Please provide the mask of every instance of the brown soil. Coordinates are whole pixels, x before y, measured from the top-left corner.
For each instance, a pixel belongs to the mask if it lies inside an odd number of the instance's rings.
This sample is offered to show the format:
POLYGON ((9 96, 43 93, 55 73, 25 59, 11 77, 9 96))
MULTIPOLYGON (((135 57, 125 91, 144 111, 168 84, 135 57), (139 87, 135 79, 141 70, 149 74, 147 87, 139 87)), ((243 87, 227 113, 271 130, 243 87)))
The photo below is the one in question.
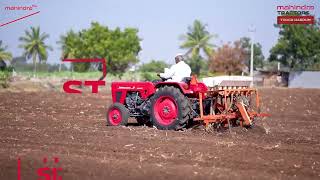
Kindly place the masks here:
POLYGON ((132 125, 127 127, 107 127, 105 120, 105 111, 111 100, 110 94, 99 94, 69 95, 57 92, 0 92, 0 180, 17 179, 17 157, 21 158, 21 179, 37 179, 37 169, 44 166, 55 167, 61 167, 62 171, 57 174, 65 180, 78 179, 203 179, 320 179, 320 90, 288 89, 261 89, 264 111, 271 114, 271 117, 258 121, 256 126, 252 129, 233 128, 231 134, 227 131, 221 133, 213 132, 209 133, 199 129, 190 129, 178 132, 172 131, 161 131, 153 128, 136 126, 132 125), (52 158, 59 157, 59 163, 54 164, 52 158), (42 161, 45 156, 49 162, 45 165, 42 161))

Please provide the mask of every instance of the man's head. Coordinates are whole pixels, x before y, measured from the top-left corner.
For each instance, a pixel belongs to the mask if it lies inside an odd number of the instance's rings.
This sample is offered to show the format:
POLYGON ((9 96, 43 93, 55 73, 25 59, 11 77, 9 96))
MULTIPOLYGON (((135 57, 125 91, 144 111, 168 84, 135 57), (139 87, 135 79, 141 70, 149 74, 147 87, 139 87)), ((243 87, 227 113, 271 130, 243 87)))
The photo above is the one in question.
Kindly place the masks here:
POLYGON ((176 64, 179 63, 179 62, 184 60, 183 54, 180 53, 175 56, 175 60, 176 64))

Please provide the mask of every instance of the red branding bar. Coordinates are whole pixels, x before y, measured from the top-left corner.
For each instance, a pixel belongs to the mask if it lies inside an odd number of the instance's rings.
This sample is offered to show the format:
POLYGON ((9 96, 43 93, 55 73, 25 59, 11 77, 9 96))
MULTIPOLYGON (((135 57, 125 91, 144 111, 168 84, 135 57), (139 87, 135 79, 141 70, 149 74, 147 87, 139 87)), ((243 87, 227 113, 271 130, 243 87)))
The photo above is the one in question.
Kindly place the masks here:
POLYGON ((315 20, 314 22, 314 16, 278 16, 277 19, 277 24, 314 24, 315 20))
POLYGON ((0 23, 0 27, 4 26, 9 24, 23 19, 34 15, 40 13, 40 11, 34 13, 32 13, 28 15, 24 16, 14 20, 1 24, 0 23))
POLYGON ((98 87, 101 86, 105 86, 105 81, 102 80, 105 78, 107 72, 106 71, 106 60, 104 59, 100 59, 96 58, 94 59, 63 59, 63 62, 70 62, 74 63, 81 62, 97 62, 102 64, 102 72, 103 74, 101 78, 97 81, 84 81, 84 84, 82 81, 76 80, 67 81, 63 84, 63 88, 64 92, 74 94, 74 93, 78 94, 82 93, 81 91, 77 89, 73 89, 71 86, 75 85, 76 86, 80 86, 83 84, 86 86, 91 86, 92 91, 90 92, 94 93, 98 93, 98 87))
POLYGON ((103 76, 105 77, 107 72, 106 69, 107 71, 106 66, 106 61, 103 57, 103 59, 95 58, 85 58, 83 59, 63 59, 63 62, 75 62, 73 63, 82 62, 96 62, 100 63, 98 62, 102 63, 102 68, 103 76))

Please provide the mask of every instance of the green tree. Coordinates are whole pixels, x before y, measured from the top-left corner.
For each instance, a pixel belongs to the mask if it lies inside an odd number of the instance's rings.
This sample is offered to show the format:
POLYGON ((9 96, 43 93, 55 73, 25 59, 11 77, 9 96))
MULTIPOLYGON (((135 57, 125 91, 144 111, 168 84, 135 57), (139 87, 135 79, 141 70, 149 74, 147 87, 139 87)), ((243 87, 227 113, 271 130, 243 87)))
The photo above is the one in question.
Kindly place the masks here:
MULTIPOLYGON (((93 22, 89 29, 84 29, 74 35, 70 35, 72 40, 69 40, 73 43, 66 44, 66 48, 62 45, 62 49, 66 49, 63 51, 64 54, 69 53, 76 58, 105 58, 107 62, 107 69, 108 73, 114 74, 120 77, 130 65, 136 64, 138 60, 137 56, 141 49, 140 42, 141 40, 138 36, 138 30, 133 28, 125 28, 123 31, 118 28, 112 30, 105 26, 100 25, 99 23, 93 22)), ((82 63, 77 63, 76 67, 77 65, 82 63)), ((68 40, 65 42, 69 42, 68 40)))
POLYGON ((188 63, 191 68, 192 72, 192 73, 197 75, 198 77, 201 74, 206 73, 208 70, 208 61, 204 59, 201 55, 193 55, 195 56, 188 57, 186 61, 187 65, 188 63))
POLYGON ((279 28, 279 38, 277 44, 270 50, 270 54, 269 61, 276 61, 281 62, 281 64, 288 67, 292 70, 317 70, 318 65, 320 62, 320 33, 319 24, 314 24, 312 25, 275 25, 276 28, 279 28))
MULTIPOLYGON (((254 62, 253 60, 254 69, 258 68, 262 68, 264 64, 264 56, 262 52, 262 47, 260 43, 254 43, 253 46, 254 54, 253 52, 253 56, 254 62)), ((244 49, 246 58, 245 63, 248 68, 249 69, 250 69, 251 45, 251 41, 249 37, 244 37, 240 38, 240 46, 244 49)))
MULTIPOLYGON (((62 35, 61 34, 60 39, 57 43, 61 46, 61 60, 71 58, 83 58, 87 57, 83 54, 84 49, 83 48, 83 43, 81 40, 82 33, 76 33, 72 30, 69 31, 65 34, 67 35, 62 35)), ((77 72, 84 72, 88 71, 90 67, 90 63, 86 63, 88 62, 84 63, 72 63, 71 66, 72 70, 76 71, 77 72)))
POLYGON ((0 60, 3 61, 10 61, 12 59, 12 55, 11 53, 7 51, 7 46, 4 46, 2 41, 0 39, 0 60))
POLYGON ((8 87, 9 85, 9 79, 11 75, 11 71, 10 68, 7 68, 5 61, 11 61, 12 59, 12 55, 11 53, 7 51, 7 46, 4 46, 2 41, 0 40, 0 73, 0 86, 4 88, 8 87))
POLYGON ((184 49, 188 49, 186 54, 190 54, 191 52, 191 55, 188 60, 188 62, 190 65, 192 70, 195 74, 199 75, 201 70, 204 66, 202 65, 205 65, 204 60, 201 56, 200 54, 201 50, 207 57, 210 57, 213 53, 213 49, 214 45, 209 42, 213 37, 214 36, 210 34, 207 29, 207 25, 204 24, 198 20, 193 21, 193 25, 188 27, 188 30, 186 34, 182 36, 181 40, 185 41, 181 44, 180 48, 184 49))
POLYGON ((163 72, 164 68, 168 67, 168 64, 163 61, 152 60, 148 63, 145 63, 140 66, 139 71, 144 72, 152 72, 159 73, 163 72))
POLYGON ((168 63, 167 65, 164 61, 151 60, 149 63, 142 64, 139 69, 139 70, 141 73, 141 75, 144 80, 151 81, 157 79, 157 73, 159 73, 163 72, 164 68, 168 67, 168 63))
POLYGON ((31 27, 31 31, 25 30, 25 35, 19 38, 19 39, 22 43, 19 47, 24 49, 24 55, 27 59, 31 59, 32 57, 34 68, 34 76, 35 78, 36 71, 37 59, 39 62, 43 62, 47 60, 48 56, 48 50, 52 50, 51 46, 46 45, 44 41, 48 38, 49 38, 49 35, 45 33, 40 33, 40 27, 31 27))
POLYGON ((61 55, 61 60, 69 58, 75 58, 75 54, 77 47, 78 43, 80 43, 80 39, 77 33, 76 34, 73 30, 69 30, 66 35, 62 35, 60 36, 60 40, 56 43, 59 44, 61 47, 62 52, 61 55))
POLYGON ((11 53, 7 51, 7 46, 4 46, 2 41, 0 39, 0 66, 1 70, 3 70, 6 68, 6 64, 5 61, 10 61, 12 59, 12 55, 11 53))

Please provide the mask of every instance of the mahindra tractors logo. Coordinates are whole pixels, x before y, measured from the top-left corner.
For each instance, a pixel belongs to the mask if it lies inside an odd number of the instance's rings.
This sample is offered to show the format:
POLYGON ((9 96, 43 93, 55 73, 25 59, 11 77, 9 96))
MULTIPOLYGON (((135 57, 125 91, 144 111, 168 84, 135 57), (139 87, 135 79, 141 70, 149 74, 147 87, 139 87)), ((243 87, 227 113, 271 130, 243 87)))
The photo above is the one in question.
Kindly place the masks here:
POLYGON ((315 7, 312 5, 284 5, 286 6, 281 5, 276 7, 278 15, 277 18, 277 24, 314 24, 315 22, 314 14, 313 16, 312 13, 314 13, 315 7))
POLYGON ((79 80, 71 80, 67 81, 63 84, 63 88, 64 92, 74 94, 79 94, 83 92, 81 90, 72 88, 72 86, 78 86, 78 87, 83 85, 86 86, 91 86, 91 92, 94 93, 98 93, 99 86, 105 86, 106 83, 103 80, 106 75, 106 63, 105 59, 64 59, 63 62, 70 62, 74 63, 85 62, 94 62, 101 63, 102 65, 102 70, 103 76, 98 80, 87 80, 83 82, 79 80))

